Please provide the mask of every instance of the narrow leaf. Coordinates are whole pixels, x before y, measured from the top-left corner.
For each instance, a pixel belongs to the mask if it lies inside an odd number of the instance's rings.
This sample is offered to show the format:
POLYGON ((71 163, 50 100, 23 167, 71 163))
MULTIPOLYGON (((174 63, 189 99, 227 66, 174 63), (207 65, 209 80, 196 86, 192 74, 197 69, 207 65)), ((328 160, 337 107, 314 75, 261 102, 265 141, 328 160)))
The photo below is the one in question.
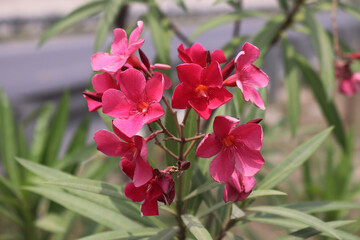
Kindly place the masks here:
POLYGON ((342 238, 336 233, 334 228, 319 219, 315 217, 296 210, 281 207, 267 206, 258 206, 256 207, 252 207, 247 209, 247 210, 266 213, 280 216, 298 221, 308 225, 320 231, 328 233, 332 236, 338 239, 342 238))
POLYGON ((274 187, 288 177, 294 171, 306 161, 317 149, 320 145, 329 135, 333 128, 331 127, 319 133, 298 147, 279 164, 268 173, 264 179, 259 183, 257 189, 269 189, 274 187))
POLYGON ((39 46, 43 45, 47 40, 56 35, 73 26, 77 23, 101 11, 102 9, 103 1, 92 1, 94 2, 87 3, 76 9, 68 15, 61 19, 57 22, 42 35, 40 40, 39 42, 39 46))
POLYGON ((174 238, 178 231, 178 227, 172 227, 160 231, 155 235, 154 235, 147 240, 170 240, 174 239, 174 238))
POLYGON ((36 221, 36 226, 41 229, 51 232, 56 233, 64 233, 66 230, 64 226, 63 225, 63 220, 58 215, 54 214, 50 214, 42 217, 36 221))
POLYGON ((252 192, 248 197, 247 199, 258 198, 256 197, 270 196, 281 195, 283 196, 288 194, 286 193, 281 191, 268 189, 264 189, 262 190, 256 190, 252 191, 252 192))
POLYGON ((221 185, 217 182, 212 182, 210 183, 206 183, 202 185, 197 188, 192 192, 186 196, 183 200, 187 200, 196 196, 198 196, 198 195, 213 189, 221 185))
POLYGON ((82 238, 78 239, 79 240, 123 240, 132 239, 130 240, 140 239, 152 236, 158 232, 158 229, 154 228, 139 228, 137 229, 133 229, 130 231, 121 230, 105 232, 96 234, 82 238))
POLYGON ((233 219, 237 219, 241 218, 245 216, 245 214, 236 204, 232 204, 232 210, 230 218, 233 219))
POLYGON ((187 214, 184 215, 181 216, 181 217, 184 223, 197 240, 211 240, 212 238, 210 234, 206 229, 201 223, 197 217, 187 214))
POLYGON ((308 213, 315 213, 332 211, 345 210, 356 209, 360 209, 360 204, 358 203, 345 202, 331 201, 312 201, 310 202, 304 202, 292 204, 285 205, 285 207, 308 213))

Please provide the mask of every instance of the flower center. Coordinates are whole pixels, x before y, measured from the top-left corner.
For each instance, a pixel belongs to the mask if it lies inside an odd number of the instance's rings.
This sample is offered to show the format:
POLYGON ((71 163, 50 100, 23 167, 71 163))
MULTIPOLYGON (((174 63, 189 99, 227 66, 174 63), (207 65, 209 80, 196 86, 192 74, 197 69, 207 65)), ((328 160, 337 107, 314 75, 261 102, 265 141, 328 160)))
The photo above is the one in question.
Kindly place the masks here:
POLYGON ((233 146, 235 141, 235 137, 231 135, 226 136, 224 139, 223 137, 222 144, 226 147, 231 147, 233 146))
POLYGON ((139 102, 137 105, 137 111, 141 113, 144 113, 147 109, 149 105, 145 102, 141 101, 143 102, 139 102))
POLYGON ((195 91, 199 97, 207 97, 208 88, 205 86, 201 84, 195 89, 195 91))

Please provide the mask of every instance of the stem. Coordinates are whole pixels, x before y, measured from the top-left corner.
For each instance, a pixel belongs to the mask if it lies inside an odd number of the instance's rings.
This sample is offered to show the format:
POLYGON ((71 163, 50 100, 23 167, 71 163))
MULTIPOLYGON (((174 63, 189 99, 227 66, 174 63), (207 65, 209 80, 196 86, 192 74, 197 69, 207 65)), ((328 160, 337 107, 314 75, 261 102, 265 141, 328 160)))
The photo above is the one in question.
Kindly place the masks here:
POLYGON ((338 2, 338 0, 333 0, 332 3, 332 7, 331 16, 333 33, 333 37, 334 41, 333 42, 333 47, 336 55, 335 59, 339 59, 338 58, 342 59, 343 55, 341 49, 339 45, 339 41, 338 28, 336 20, 336 13, 338 2))
POLYGON ((174 111, 170 104, 164 96, 163 95, 162 99, 166 105, 170 112, 174 120, 177 130, 179 136, 181 136, 181 131, 179 121, 178 123, 177 113, 178 112, 174 111))
POLYGON ((161 119, 158 119, 156 122, 159 124, 162 129, 162 130, 166 135, 170 137, 170 139, 172 139, 179 142, 180 141, 181 141, 180 139, 176 137, 166 129, 166 127, 162 124, 161 119))
POLYGON ((187 149, 184 154, 184 158, 188 157, 187 156, 190 152, 194 145, 195 145, 196 141, 193 141, 187 149))
POLYGON ((176 217, 178 224, 179 228, 178 235, 178 239, 181 240, 185 240, 186 238, 186 228, 181 217, 183 213, 183 207, 182 188, 182 176, 181 174, 178 178, 177 186, 176 201, 176 217))
MULTIPOLYGON (((234 22, 233 38, 234 37, 236 37, 240 35, 241 27, 241 20, 238 20, 234 22)), ((242 0, 238 0, 238 10, 242 11, 243 2, 242 0)))
POLYGON ((184 140, 187 142, 200 139, 204 137, 206 135, 204 134, 200 134, 202 135, 197 135, 193 137, 187 138, 184 140))
POLYGON ((220 240, 224 238, 222 237, 225 237, 226 232, 234 226, 238 221, 239 220, 234 219, 230 219, 225 226, 226 227, 221 228, 220 232, 219 233, 215 239, 216 240, 220 240))
POLYGON ((185 125, 186 123, 186 121, 189 115, 191 108, 190 108, 186 109, 186 110, 182 123, 182 125, 185 125))
POLYGON ((296 0, 294 6, 288 14, 286 19, 280 28, 275 35, 271 42, 270 46, 274 45, 280 38, 281 34, 293 23, 294 18, 296 14, 300 8, 300 6, 304 4, 305 2, 305 0, 296 0))
POLYGON ((165 146, 157 137, 157 134, 156 134, 158 131, 155 132, 151 126, 152 125, 148 124, 147 125, 149 129, 152 133, 153 135, 154 133, 155 144, 159 146, 160 147, 171 156, 176 160, 178 161, 179 157, 165 146))

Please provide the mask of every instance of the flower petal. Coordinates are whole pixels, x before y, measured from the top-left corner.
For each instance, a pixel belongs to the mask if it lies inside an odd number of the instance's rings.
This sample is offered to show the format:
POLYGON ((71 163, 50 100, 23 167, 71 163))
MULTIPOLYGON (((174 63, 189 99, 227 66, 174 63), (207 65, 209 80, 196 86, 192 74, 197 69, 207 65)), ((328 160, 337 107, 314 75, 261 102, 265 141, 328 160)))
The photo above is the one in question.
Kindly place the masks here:
MULTIPOLYGON (((88 108, 89 112, 91 112, 95 111, 100 108, 102 107, 102 102, 100 102, 84 94, 83 95, 86 100, 87 100, 88 108)), ((94 94, 89 92, 88 92, 87 94, 94 94)))
POLYGON ((154 103, 149 106, 143 120, 144 124, 150 123, 162 117, 165 113, 165 112, 160 103, 154 103))
POLYGON ((202 84, 208 87, 221 87, 223 82, 223 80, 220 66, 218 62, 214 61, 204 69, 202 70, 201 75, 201 84, 202 84))
POLYGON ((263 110, 265 110, 265 107, 264 102, 261 97, 258 91, 253 86, 245 84, 246 83, 241 84, 240 81, 236 81, 237 84, 240 89, 242 88, 242 93, 245 101, 246 101, 250 100, 254 105, 263 110))
POLYGON ((105 73, 95 74, 92 80, 92 84, 94 88, 98 93, 102 93, 109 89, 113 88, 114 89, 119 89, 118 85, 110 74, 106 72, 103 72, 105 73))
POLYGON ((180 83, 175 89, 173 94, 171 103, 173 108, 181 109, 185 109, 190 107, 189 100, 193 98, 195 93, 190 87, 183 83, 180 83))
POLYGON ((127 35, 124 29, 119 28, 115 28, 113 32, 114 36, 114 40, 112 44, 111 45, 111 54, 116 55, 121 55, 125 54, 125 52, 128 46, 127 39, 127 35))
POLYGON ((91 60, 91 64, 94 72, 95 71, 103 71, 111 73, 114 73, 120 69, 125 63, 127 59, 123 57, 110 55, 111 54, 107 53, 100 52, 93 55, 92 54, 91 60))
POLYGON ((139 71, 135 69, 131 68, 119 74, 119 81, 121 90, 125 95, 128 99, 130 99, 132 102, 137 103, 144 100, 144 90, 146 85, 146 81, 144 75, 139 71))
POLYGON ((132 200, 132 201, 136 202, 140 202, 144 200, 146 195, 146 187, 148 186, 136 187, 133 182, 132 182, 130 183, 129 183, 125 186, 124 191, 125 196, 132 200))
POLYGON ((135 165, 128 159, 126 157, 122 157, 120 162, 120 166, 123 172, 131 179, 133 179, 135 169, 135 165))
POLYGON ((184 48, 182 43, 181 42, 178 46, 177 51, 178 49, 178 57, 185 63, 190 63, 192 62, 190 57, 186 52, 184 48))
POLYGON ((235 160, 234 156, 233 155, 230 150, 225 149, 225 150, 220 151, 220 153, 210 162, 209 169, 210 174, 215 181, 219 182, 226 183, 228 179, 231 175, 234 170, 235 160))
POLYGON ((135 115, 131 117, 130 117, 127 119, 120 119, 118 118, 113 121, 113 124, 122 132, 126 135, 126 136, 131 137, 138 133, 140 131, 144 124, 143 121, 143 117, 140 115, 135 115))
POLYGON ((224 88, 220 88, 214 87, 216 88, 210 88, 208 89, 209 101, 209 106, 207 106, 211 109, 215 109, 224 104, 228 102, 233 96, 229 91, 224 88))
POLYGON ((134 173, 133 180, 135 187, 138 187, 143 185, 149 181, 153 176, 153 168, 152 168, 147 160, 148 159, 142 159, 139 155, 135 160, 135 169, 134 173))
POLYGON ((214 50, 211 54, 211 61, 216 61, 220 64, 221 64, 227 61, 226 57, 225 56, 223 51, 218 49, 214 50))
POLYGON ((241 81, 242 81, 247 84, 250 84, 256 87, 262 88, 267 86, 269 82, 269 78, 268 77, 262 70, 257 67, 253 65, 247 65, 242 69, 240 74, 241 76, 241 81))
POLYGON ((229 116, 221 115, 216 117, 215 118, 213 125, 214 134, 219 138, 221 139, 227 136, 230 132, 233 127, 237 125, 240 121, 240 120, 229 116))
POLYGON ((207 52, 200 43, 196 43, 192 45, 190 49, 190 55, 192 62, 201 66, 202 67, 206 67, 206 62, 207 52))
POLYGON ((191 86, 195 89, 200 83, 200 79, 202 68, 202 67, 196 64, 188 63, 184 63, 186 64, 181 64, 177 66, 177 72, 179 79, 179 81, 185 83, 190 86, 191 86))
POLYGON ((137 42, 142 32, 143 28, 143 23, 142 21, 138 21, 137 23, 137 27, 134 29, 130 35, 129 40, 129 45, 134 43, 137 42))
POLYGON ((213 156, 220 152, 222 145, 220 141, 215 137, 215 134, 206 134, 205 136, 199 144, 196 150, 196 151, 195 155, 204 158, 208 158, 213 156))
POLYGON ((154 76, 147 81, 145 88, 145 94, 147 98, 147 102, 150 103, 154 102, 159 102, 161 99, 163 95, 164 91, 164 80, 161 74, 154 74, 154 76))
POLYGON ((197 99, 193 99, 189 100, 189 102, 190 106, 194 109, 199 116, 206 120, 210 117, 212 111, 208 106, 208 102, 206 98, 199 98, 197 99))
POLYGON ((145 199, 145 200, 141 207, 141 211, 144 216, 150 216, 159 215, 158 210, 158 205, 157 200, 151 200, 145 199))
POLYGON ((130 111, 132 107, 133 103, 129 103, 129 102, 123 92, 114 89, 110 89, 106 91, 105 91, 102 97, 103 107, 103 112, 113 117, 126 118, 130 117, 130 111))
POLYGON ((109 156, 124 156, 127 152, 127 143, 123 142, 113 133, 109 131, 102 129, 104 130, 98 130, 94 135, 94 139, 96 143, 97 147, 98 150, 109 156))
POLYGON ((264 160, 262 156, 259 151, 250 149, 245 145, 240 142, 240 143, 236 142, 235 145, 236 146, 235 155, 236 160, 235 161, 235 166, 236 168, 240 173, 241 174, 245 176, 252 176, 256 174, 261 168, 264 163, 264 160))
POLYGON ((256 60, 258 59, 260 53, 258 48, 255 46, 247 42, 243 45, 243 46, 240 53, 235 57, 236 68, 239 69, 243 68, 243 66, 250 64, 251 64, 256 60))
POLYGON ((230 134, 236 136, 237 140, 242 142, 248 146, 246 147, 248 147, 254 150, 260 150, 262 146, 263 138, 263 133, 261 125, 253 123, 248 123, 240 125, 232 130, 230 134))

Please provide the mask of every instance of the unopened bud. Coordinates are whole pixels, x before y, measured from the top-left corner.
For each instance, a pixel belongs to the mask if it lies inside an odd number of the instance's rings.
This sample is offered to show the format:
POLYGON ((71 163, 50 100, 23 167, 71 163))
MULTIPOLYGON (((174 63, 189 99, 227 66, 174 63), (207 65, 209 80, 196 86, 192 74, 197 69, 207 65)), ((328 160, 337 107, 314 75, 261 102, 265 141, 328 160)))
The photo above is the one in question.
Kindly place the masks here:
POLYGON ((185 161, 181 163, 181 170, 187 170, 190 166, 190 161, 185 161))

